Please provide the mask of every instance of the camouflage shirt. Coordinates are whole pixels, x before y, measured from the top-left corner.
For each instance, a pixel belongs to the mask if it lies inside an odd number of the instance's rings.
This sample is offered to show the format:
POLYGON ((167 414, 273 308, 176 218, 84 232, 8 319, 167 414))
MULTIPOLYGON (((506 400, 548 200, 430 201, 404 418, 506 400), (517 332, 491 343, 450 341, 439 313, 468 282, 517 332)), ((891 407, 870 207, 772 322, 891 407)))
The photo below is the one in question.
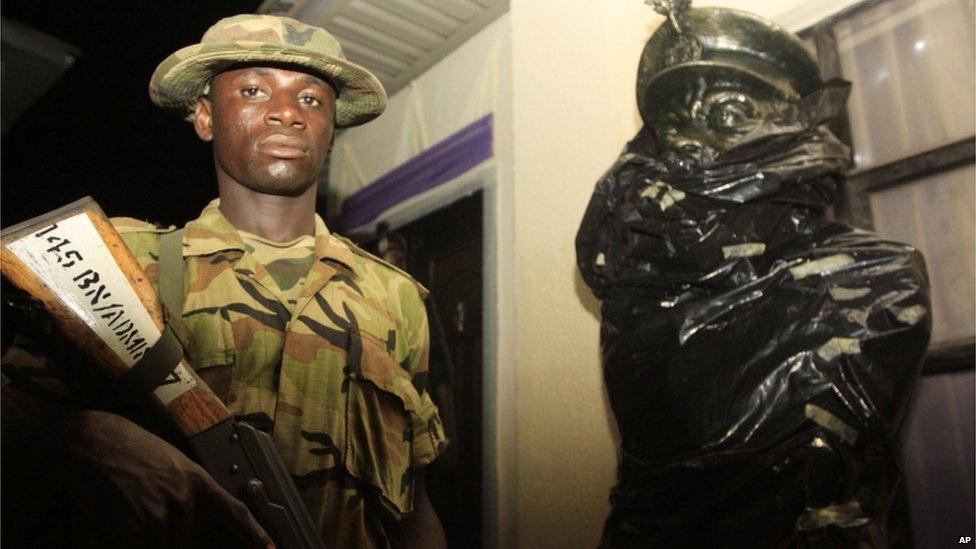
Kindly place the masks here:
MULTIPOLYGON (((315 249, 316 257, 292 312, 276 298, 275 283, 263 265, 256 261, 214 200, 198 218, 186 224, 183 236, 184 274, 183 335, 194 367, 235 416, 270 432, 283 461, 290 471, 329 547, 381 547, 390 545, 381 518, 400 519, 413 509, 414 471, 434 460, 447 443, 438 412, 425 388, 428 365, 428 326, 423 300, 426 290, 402 272, 363 251, 345 239, 329 233, 321 219, 316 216, 315 249)), ((152 282, 159 281, 159 235, 174 231, 129 218, 114 218, 113 222, 152 282)))

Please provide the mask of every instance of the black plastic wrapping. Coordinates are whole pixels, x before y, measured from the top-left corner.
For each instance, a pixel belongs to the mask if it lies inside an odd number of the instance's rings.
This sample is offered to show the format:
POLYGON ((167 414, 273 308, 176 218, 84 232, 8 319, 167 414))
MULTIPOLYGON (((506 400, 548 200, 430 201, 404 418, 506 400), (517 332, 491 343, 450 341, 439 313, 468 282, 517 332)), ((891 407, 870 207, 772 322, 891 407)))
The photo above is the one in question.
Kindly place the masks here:
POLYGON ((603 301, 601 339, 606 384, 621 438, 621 465, 602 545, 614 547, 763 546, 854 546, 856 539, 876 547, 891 542, 886 518, 899 487, 897 430, 922 361, 930 333, 929 297, 923 258, 914 248, 824 219, 824 213, 849 167, 849 150, 820 125, 841 109, 850 85, 835 80, 785 112, 766 120, 736 146, 699 170, 674 172, 658 157, 651 132, 643 130, 598 183, 576 238, 578 264, 585 281, 603 301))

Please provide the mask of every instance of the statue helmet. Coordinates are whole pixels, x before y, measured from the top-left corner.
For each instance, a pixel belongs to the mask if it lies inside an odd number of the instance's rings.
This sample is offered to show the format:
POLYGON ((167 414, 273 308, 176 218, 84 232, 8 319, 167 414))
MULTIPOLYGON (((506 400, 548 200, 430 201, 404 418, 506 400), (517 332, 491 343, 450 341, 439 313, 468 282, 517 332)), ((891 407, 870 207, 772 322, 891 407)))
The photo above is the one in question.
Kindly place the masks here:
POLYGON ((787 100, 796 100, 819 88, 822 83, 818 61, 799 37, 768 20, 744 11, 716 7, 690 8, 690 1, 670 1, 652 0, 656 10, 668 17, 645 44, 638 69, 637 88, 638 107, 645 123, 652 126, 657 117, 657 106, 664 106, 676 83, 700 77, 731 79, 776 95, 787 100))

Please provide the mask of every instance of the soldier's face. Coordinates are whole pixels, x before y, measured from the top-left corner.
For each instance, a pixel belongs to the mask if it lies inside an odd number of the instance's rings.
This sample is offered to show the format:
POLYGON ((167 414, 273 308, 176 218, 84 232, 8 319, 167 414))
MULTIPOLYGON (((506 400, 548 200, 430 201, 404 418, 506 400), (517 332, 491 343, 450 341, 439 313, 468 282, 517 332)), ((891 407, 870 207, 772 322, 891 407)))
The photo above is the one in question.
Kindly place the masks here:
POLYGON ((720 154, 733 147, 766 116, 785 108, 787 102, 755 91, 734 81, 716 80, 701 77, 687 83, 671 96, 664 115, 655 125, 654 129, 661 155, 674 170, 688 172, 709 164, 720 154))
POLYGON ((315 184, 328 154, 333 134, 335 95, 333 89, 321 78, 294 68, 255 66, 224 71, 214 78, 210 95, 198 101, 195 128, 201 139, 213 142, 218 181, 235 183, 260 193, 294 196, 299 195, 315 184))

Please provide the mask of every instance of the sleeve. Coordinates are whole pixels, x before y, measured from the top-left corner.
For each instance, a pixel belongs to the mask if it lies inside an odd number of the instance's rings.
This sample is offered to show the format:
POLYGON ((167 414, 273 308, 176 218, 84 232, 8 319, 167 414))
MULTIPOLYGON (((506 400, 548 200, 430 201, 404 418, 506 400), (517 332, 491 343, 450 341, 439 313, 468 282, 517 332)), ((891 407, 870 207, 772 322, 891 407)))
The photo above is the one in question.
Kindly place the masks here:
POLYGON ((437 458, 446 449, 448 442, 438 410, 427 390, 428 367, 430 346, 428 318, 421 293, 414 284, 405 284, 401 291, 405 294, 401 300, 402 310, 406 324, 407 343, 409 347, 405 365, 411 376, 413 384, 420 396, 421 402, 419 413, 413 416, 413 448, 414 466, 419 467, 426 466, 437 458))

